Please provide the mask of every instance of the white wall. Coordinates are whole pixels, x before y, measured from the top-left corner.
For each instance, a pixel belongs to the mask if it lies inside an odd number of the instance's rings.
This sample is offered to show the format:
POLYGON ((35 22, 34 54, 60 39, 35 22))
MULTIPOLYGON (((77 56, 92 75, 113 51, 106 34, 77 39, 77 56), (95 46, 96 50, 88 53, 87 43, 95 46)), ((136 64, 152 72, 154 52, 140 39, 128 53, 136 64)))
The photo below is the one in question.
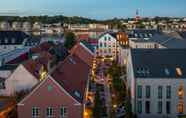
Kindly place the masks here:
MULTIPOLYGON (((178 114, 177 110, 178 100, 179 102, 178 94, 178 90, 181 84, 182 85, 183 83, 184 87, 184 95, 186 95, 186 78, 182 79, 178 78, 164 78, 166 79, 158 78, 152 78, 154 79, 147 78, 149 79, 143 78, 137 78, 136 81, 136 86, 138 85, 142 85, 143 87, 142 97, 141 101, 143 102, 142 108, 143 106, 141 117, 150 116, 158 117, 163 116, 168 116, 173 118, 178 114), (150 100, 151 104, 151 114, 149 115, 145 114, 145 102, 146 100, 150 100), (158 101, 162 101, 163 103, 163 112, 160 116, 157 112, 157 107, 158 101), (151 86, 151 95, 150 99, 146 99, 145 92, 146 94, 145 87, 147 85, 151 86), (169 115, 166 114, 166 101, 170 101, 171 103, 171 114, 169 115), (166 86, 171 86, 171 99, 166 99, 166 86), (158 86, 162 86, 163 88, 163 97, 162 99, 158 99, 158 86)), ((186 114, 186 96, 184 99, 185 106, 184 107, 184 114, 186 114)), ((136 107, 137 105, 137 100, 141 100, 137 98, 136 99, 136 107)), ((137 92, 137 87, 136 90, 137 92)), ((137 94, 136 95, 137 97, 137 94)))
POLYGON ((105 56, 109 56, 116 57, 117 52, 117 48, 118 44, 117 45, 117 40, 109 34, 108 33, 106 34, 99 39, 98 42, 98 56, 100 56, 104 57, 105 56), (100 43, 102 43, 102 47, 100 47, 100 43), (105 38, 106 36, 107 40, 105 42, 105 38), (104 45, 106 42, 106 48, 104 45), (109 49, 111 49, 111 52, 109 52, 109 49), (109 39, 110 37, 110 41, 109 39), (102 49, 102 53, 101 51, 102 49))
POLYGON ((0 70, 0 77, 4 78, 8 78, 11 74, 12 72, 9 70, 0 70))
POLYGON ((5 95, 14 95, 15 92, 19 92, 23 90, 27 90, 32 88, 34 86, 39 82, 39 80, 35 78, 32 74, 25 69, 23 65, 20 65, 13 73, 5 82, 6 89, 5 89, 4 93, 1 93, 2 96, 2 94, 5 95))

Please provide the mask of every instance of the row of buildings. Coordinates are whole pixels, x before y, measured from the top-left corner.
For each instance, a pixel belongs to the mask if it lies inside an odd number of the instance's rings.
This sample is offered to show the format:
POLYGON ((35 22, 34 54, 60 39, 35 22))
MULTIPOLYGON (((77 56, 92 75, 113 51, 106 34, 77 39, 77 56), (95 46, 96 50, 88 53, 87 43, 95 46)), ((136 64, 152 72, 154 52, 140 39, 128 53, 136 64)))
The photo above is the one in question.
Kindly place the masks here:
MULTIPOLYGON (((35 118, 52 117, 56 118, 60 117, 77 118, 82 118, 85 110, 86 98, 88 93, 89 83, 91 75, 91 71, 94 54, 93 50, 87 46, 86 42, 79 42, 69 51, 64 48, 62 44, 57 44, 50 42, 43 42, 39 44, 31 47, 25 51, 20 51, 14 52, 10 51, 6 55, 2 65, 0 67, 0 101, 2 104, 0 110, 0 117, 9 117, 12 115, 12 111, 16 111, 15 116, 17 112, 18 118, 35 118), (8 105, 8 107, 4 107, 8 105)), ((19 49, 15 49, 14 51, 19 49)))
POLYGON ((180 117, 186 115, 186 100, 185 96, 186 92, 186 80, 185 76, 186 64, 186 33, 177 31, 177 32, 166 33, 158 30, 129 30, 124 32, 106 32, 101 35, 98 39, 91 39, 87 40, 94 46, 95 53, 98 57, 107 58, 118 60, 118 63, 127 67, 126 84, 130 97, 131 97, 132 111, 135 114, 140 118, 162 118, 167 117, 171 118, 180 117))

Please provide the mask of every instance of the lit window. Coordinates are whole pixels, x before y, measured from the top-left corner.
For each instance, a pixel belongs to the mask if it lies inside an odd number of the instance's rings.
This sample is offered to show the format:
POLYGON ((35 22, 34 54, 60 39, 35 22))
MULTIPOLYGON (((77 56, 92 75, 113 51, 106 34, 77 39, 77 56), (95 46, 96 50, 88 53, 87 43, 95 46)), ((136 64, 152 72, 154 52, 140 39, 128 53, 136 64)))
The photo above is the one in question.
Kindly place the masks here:
POLYGON ((61 107, 60 112, 61 117, 67 117, 67 108, 65 107, 61 107))
POLYGON ((52 117, 53 115, 53 111, 52 107, 48 107, 47 110, 47 117, 52 117))
POLYGON ((184 95, 184 93, 183 86, 180 86, 178 91, 178 95, 179 99, 183 99, 184 95))
POLYGON ((178 76, 182 76, 182 72, 181 68, 176 68, 176 72, 178 76))
POLYGON ((183 102, 179 102, 178 107, 178 113, 181 114, 184 112, 184 103, 183 102))
POLYGON ((39 115, 39 108, 37 107, 33 107, 32 110, 32 117, 38 117, 39 115))

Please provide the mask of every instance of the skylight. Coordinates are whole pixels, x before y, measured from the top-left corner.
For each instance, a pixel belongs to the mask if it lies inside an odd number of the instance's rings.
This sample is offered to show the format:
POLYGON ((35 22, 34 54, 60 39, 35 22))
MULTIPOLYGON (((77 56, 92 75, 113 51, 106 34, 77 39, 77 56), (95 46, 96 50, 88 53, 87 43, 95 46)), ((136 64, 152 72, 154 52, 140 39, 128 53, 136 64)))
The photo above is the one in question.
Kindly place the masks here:
POLYGON ((164 71, 167 76, 170 75, 170 72, 168 68, 165 68, 164 71))

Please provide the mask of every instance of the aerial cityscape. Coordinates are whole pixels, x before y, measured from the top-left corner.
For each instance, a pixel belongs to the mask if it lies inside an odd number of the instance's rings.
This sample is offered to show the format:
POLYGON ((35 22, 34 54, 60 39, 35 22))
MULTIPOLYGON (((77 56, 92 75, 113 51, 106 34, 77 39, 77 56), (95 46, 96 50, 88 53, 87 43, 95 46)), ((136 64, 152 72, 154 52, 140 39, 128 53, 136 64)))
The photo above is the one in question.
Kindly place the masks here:
POLYGON ((186 118, 186 11, 186 0, 86 0, 2 0, 0 6, 0 118, 186 118))

